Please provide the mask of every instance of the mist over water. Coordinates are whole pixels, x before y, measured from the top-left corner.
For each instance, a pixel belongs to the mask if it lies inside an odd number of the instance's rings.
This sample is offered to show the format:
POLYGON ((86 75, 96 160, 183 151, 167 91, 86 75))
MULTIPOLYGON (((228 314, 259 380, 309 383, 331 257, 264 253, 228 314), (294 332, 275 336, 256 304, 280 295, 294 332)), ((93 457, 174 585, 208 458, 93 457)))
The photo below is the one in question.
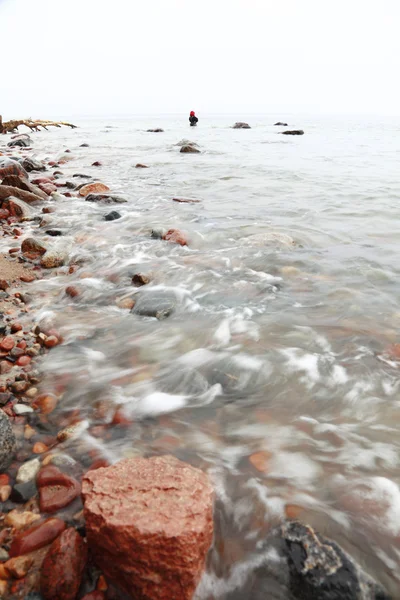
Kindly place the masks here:
MULTIPOLYGON (((127 456, 171 453, 209 472, 216 489, 216 536, 207 571, 197 594, 199 600, 243 598, 243 590, 269 590, 272 598, 290 598, 272 551, 264 544, 268 533, 283 518, 296 516, 338 542, 396 597, 399 589, 400 519, 399 460, 400 378, 393 345, 400 342, 399 270, 400 208, 400 120, 327 118, 295 118, 288 125, 306 130, 303 137, 280 136, 281 128, 272 126, 277 116, 239 117, 252 125, 252 130, 231 130, 235 118, 199 116, 199 127, 189 128, 186 117, 75 120, 79 128, 32 135, 37 158, 68 156, 61 169, 70 182, 74 173, 90 174, 129 201, 113 207, 60 196, 54 214, 45 215, 46 229, 58 228, 65 234, 53 242, 66 247, 79 267, 74 274, 64 273, 31 283, 33 309, 40 307, 37 321, 57 327, 65 341, 43 359, 44 390, 64 394, 50 421, 56 429, 65 415, 77 409, 84 425, 65 450, 83 463, 92 450, 112 462, 127 456), (167 297, 175 310, 164 320, 134 314, 116 304, 126 297, 146 304, 155 293, 167 297), (150 237, 153 228, 184 230, 189 244, 183 247, 150 237), (185 138, 199 144, 201 154, 180 154, 178 143, 185 138), (138 289, 131 284, 133 274, 149 274, 152 283, 138 289), (115 208, 123 218, 106 223, 102 216, 115 208), (65 293, 66 286, 77 286, 81 295, 73 300, 65 293), (125 422, 111 424, 117 407, 125 422), (175 197, 201 201, 195 204, 173 202, 175 197), (146 133, 153 127, 163 127, 165 133, 146 133), (148 169, 135 169, 137 163, 148 165, 148 169), (101 168, 89 166, 99 159, 101 168)), ((45 229, 33 223, 31 234, 39 236, 45 229)))

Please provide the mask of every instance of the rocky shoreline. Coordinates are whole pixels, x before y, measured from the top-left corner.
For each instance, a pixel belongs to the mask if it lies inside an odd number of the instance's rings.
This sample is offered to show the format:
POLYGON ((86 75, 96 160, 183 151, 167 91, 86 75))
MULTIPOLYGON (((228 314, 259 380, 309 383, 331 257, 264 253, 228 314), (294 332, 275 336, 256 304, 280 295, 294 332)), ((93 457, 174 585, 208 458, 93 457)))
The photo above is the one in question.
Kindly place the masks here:
MULTIPOLYGON (((31 282, 58 274, 73 274, 79 266, 69 259, 67 251, 52 238, 62 238, 62 230, 48 228, 45 215, 57 211, 57 194, 105 204, 105 220, 116 220, 121 215, 106 205, 124 203, 124 199, 103 183, 83 174, 75 173, 73 181, 66 181, 61 168, 68 159, 68 149, 60 160, 36 161, 28 135, 3 138, 12 145, 0 146, 0 215, 1 235, 10 247, 8 254, 0 256, 0 308, 3 318, 0 335, 0 488, 0 598, 35 600, 168 600, 190 600, 200 580, 213 538, 213 488, 205 473, 173 457, 131 458, 111 466, 94 450, 89 450, 85 461, 79 464, 65 450, 87 425, 76 410, 57 413, 63 390, 45 392, 41 385, 41 358, 64 341, 55 328, 38 325, 31 307, 31 282), (38 237, 25 236, 25 227, 37 223, 38 237)), ((389 599, 382 588, 368 577, 339 547, 306 526, 292 522, 274 532, 272 544, 278 550, 287 569, 283 585, 293 599, 348 600, 389 599)), ((166 318, 174 309, 174 299, 156 295, 151 302, 127 298, 119 302, 138 315, 166 318)), ((153 230, 152 236, 181 246, 189 244, 186 235, 178 229, 153 230)), ((269 590, 260 586, 247 595, 232 594, 232 598, 268 597, 269 590)), ((64 292, 71 298, 79 298, 79 288, 67 285, 64 292)), ((132 284, 142 286, 149 282, 148 275, 137 274, 132 284)), ((124 426, 124 417, 117 410, 110 425, 124 426)), ((191 203, 197 200, 174 198, 176 202, 191 203)), ((186 152, 197 153, 198 149, 192 144, 186 152)), ((92 166, 102 166, 97 160, 92 166)))

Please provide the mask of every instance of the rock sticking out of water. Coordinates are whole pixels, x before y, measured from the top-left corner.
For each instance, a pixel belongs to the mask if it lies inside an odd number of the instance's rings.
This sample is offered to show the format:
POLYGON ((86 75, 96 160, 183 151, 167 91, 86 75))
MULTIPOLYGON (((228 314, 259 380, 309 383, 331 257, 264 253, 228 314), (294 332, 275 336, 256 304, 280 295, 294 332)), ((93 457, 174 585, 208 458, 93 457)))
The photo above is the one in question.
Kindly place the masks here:
POLYGON ((109 221, 117 220, 117 219, 121 218, 121 214, 116 211, 111 211, 111 212, 105 215, 104 216, 104 220, 109 221))
POLYGON ((165 131, 161 128, 156 128, 152 129, 148 129, 147 132, 152 132, 156 133, 163 132, 165 131))
POLYGON ((302 130, 286 130, 288 131, 280 132, 284 135, 304 135, 304 131, 302 130))
POLYGON ((9 147, 28 147, 32 145, 31 138, 26 134, 21 134, 20 136, 16 136, 16 138, 11 140, 7 145, 9 147))
POLYGON ((212 542, 213 530, 213 491, 206 474, 171 456, 126 459, 111 467, 90 471, 83 480, 84 511, 88 541, 96 563, 108 578, 132 597, 153 600, 190 600, 201 576, 207 552, 212 542))
POLYGON ((86 196, 85 201, 92 202, 100 202, 108 204, 119 203, 126 203, 127 200, 119 196, 103 193, 105 194, 99 193, 90 193, 86 196))
POLYGON ((180 151, 182 153, 200 153, 200 151, 196 144, 192 143, 187 143, 189 144, 182 145, 180 151))
POLYGON ((280 531, 289 568, 290 588, 294 598, 300 600, 391 600, 383 588, 364 572, 358 564, 334 542, 317 533, 309 526, 296 522, 290 522, 283 524, 280 531))
POLYGON ((4 471, 9 465, 12 461, 16 450, 16 439, 11 426, 8 416, 0 409, 0 472, 4 471))
POLYGON ((236 122, 233 126, 234 129, 249 129, 251 128, 249 124, 244 122, 236 122))
POLYGON ((44 163, 38 160, 31 157, 27 157, 22 161, 22 165, 23 167, 28 173, 34 171, 45 171, 46 167, 44 163))
POLYGON ((289 125, 286 123, 282 122, 278 122, 273 125, 275 126, 283 126, 287 127, 289 125))

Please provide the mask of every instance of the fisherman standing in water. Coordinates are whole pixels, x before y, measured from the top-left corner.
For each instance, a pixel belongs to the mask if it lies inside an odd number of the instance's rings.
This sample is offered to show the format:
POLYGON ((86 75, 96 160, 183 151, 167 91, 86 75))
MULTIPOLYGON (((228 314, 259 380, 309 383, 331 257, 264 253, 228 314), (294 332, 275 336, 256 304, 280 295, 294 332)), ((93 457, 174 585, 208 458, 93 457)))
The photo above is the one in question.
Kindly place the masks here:
POLYGON ((191 111, 189 116, 190 126, 196 126, 198 121, 198 119, 195 115, 195 112, 193 111, 191 111))

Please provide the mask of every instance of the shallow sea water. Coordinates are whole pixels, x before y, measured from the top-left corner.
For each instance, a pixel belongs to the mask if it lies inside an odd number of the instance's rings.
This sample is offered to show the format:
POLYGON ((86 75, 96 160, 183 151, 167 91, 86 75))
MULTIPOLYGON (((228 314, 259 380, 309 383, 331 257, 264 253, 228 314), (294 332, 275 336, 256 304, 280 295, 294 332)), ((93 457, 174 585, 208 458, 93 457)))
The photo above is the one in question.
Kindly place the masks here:
POLYGON ((45 376, 42 389, 60 394, 59 406, 50 419, 56 429, 76 409, 82 422, 81 434, 64 449, 84 465, 86 453, 114 462, 122 457, 171 453, 209 472, 216 489, 216 533, 206 572, 197 594, 198 600, 268 597, 283 599, 292 598, 277 574, 276 558, 266 542, 269 531, 285 517, 297 517, 338 542, 395 596, 400 598, 400 430, 400 360, 392 346, 400 341, 399 265, 400 215, 400 120, 296 117, 289 127, 305 129, 304 137, 282 136, 273 116, 247 117, 251 130, 232 130, 235 119, 199 115, 199 127, 190 129, 185 118, 77 119, 78 128, 32 134, 37 158, 66 156, 69 162, 60 168, 70 182, 74 173, 92 174, 129 202, 108 207, 58 195, 55 214, 45 215, 47 227, 32 226, 35 237, 49 228, 61 228, 65 235, 50 242, 67 248, 79 269, 30 284, 38 322, 60 329, 65 342, 47 355, 41 366, 45 376), (176 310, 165 320, 139 316, 117 306, 117 299, 166 292, 176 298, 176 310), (189 238, 185 247, 151 238, 151 231, 157 227, 182 229, 189 238), (178 143, 185 138, 199 144, 201 154, 181 154, 178 143), (143 288, 132 287, 131 278, 136 273, 150 274, 152 282, 143 288), (107 223, 102 217, 111 210, 118 210, 123 218, 107 223), (64 293, 68 284, 79 288, 80 298, 72 299, 64 293), (173 202, 174 197, 200 200, 195 205, 173 202), (112 424, 116 406, 126 422, 112 424), (163 127, 165 133, 146 133, 152 127, 163 127), (147 164, 149 169, 135 169, 136 162, 147 164), (89 166, 98 159, 103 167, 89 166))

